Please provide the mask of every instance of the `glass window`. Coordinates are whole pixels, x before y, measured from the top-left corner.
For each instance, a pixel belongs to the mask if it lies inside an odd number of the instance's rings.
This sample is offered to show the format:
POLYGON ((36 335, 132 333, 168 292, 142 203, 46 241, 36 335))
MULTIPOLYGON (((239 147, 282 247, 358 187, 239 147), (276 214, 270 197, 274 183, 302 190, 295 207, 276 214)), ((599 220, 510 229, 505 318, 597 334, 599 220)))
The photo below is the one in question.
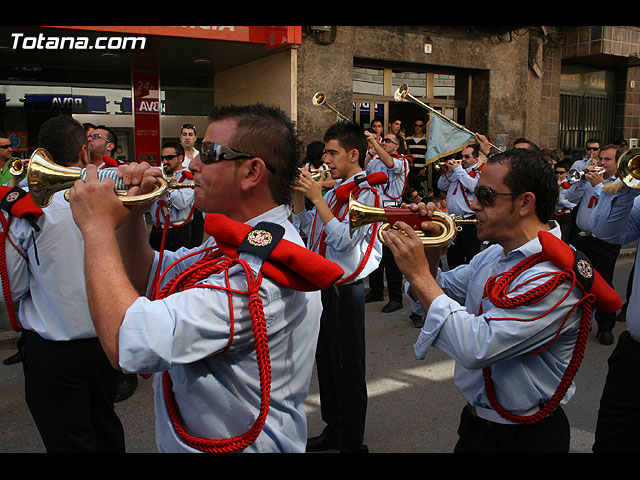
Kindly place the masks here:
POLYGON ((407 84, 409 90, 414 97, 427 97, 427 74, 422 72, 400 71, 394 71, 392 74, 392 82, 393 92, 402 84, 407 84))
POLYGON ((359 67, 354 67, 353 72, 353 92, 361 94, 384 95, 384 70, 380 69, 359 67))

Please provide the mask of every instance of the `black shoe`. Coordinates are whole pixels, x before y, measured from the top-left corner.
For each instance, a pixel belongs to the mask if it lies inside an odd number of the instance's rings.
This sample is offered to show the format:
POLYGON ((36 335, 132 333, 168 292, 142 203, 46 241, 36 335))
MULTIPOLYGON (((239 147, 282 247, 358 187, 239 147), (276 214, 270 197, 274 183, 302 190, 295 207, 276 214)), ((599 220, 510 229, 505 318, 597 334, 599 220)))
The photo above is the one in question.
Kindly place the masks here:
POLYGON ((13 355, 3 360, 3 364, 6 365, 11 365, 19 363, 22 361, 21 355, 19 351, 13 355))
POLYGON ((394 312, 402 308, 402 302, 392 300, 384 306, 381 311, 384 313, 389 313, 394 312))
POLYGON ((601 331, 598 336, 601 345, 612 345, 614 342, 614 337, 611 331, 601 331))
POLYGON ((353 454, 362 453, 369 453, 369 450, 367 445, 363 444, 358 447, 349 449, 342 449, 341 448, 340 453, 349 453, 353 454))
POLYGON ((424 324, 425 318, 417 314, 413 313, 410 315, 411 325, 417 328, 421 328, 424 324))
POLYGON ((120 402, 125 400, 132 396, 138 384, 137 374, 128 374, 123 376, 117 388, 116 393, 114 397, 114 403, 120 402))
POLYGON ((329 438, 324 432, 319 435, 315 437, 307 438, 306 451, 309 452, 315 452, 333 449, 337 448, 335 439, 329 438))
POLYGON ((383 295, 377 295, 371 292, 369 292, 365 297, 365 303, 367 303, 383 301, 384 299, 383 295))

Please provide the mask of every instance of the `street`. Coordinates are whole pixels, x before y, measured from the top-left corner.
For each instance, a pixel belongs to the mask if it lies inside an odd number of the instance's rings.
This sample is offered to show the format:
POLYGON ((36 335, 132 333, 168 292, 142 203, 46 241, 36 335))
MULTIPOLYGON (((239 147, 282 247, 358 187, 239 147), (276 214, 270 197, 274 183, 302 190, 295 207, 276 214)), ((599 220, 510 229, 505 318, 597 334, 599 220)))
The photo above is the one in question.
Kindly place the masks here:
MULTIPOLYGON (((365 441, 371 453, 450 453, 457 439, 456 428, 464 401, 453 385, 453 361, 438 351, 431 350, 424 361, 417 360, 412 350, 419 331, 409 323, 410 308, 405 298, 404 309, 387 315, 378 311, 387 302, 367 304, 367 369, 369 400, 365 441)), ((565 408, 570 421, 572 432, 571 453, 590 453, 593 442, 599 401, 607 370, 607 360, 614 346, 601 346, 591 331, 584 360, 575 380, 577 387, 576 394, 565 408)), ((20 364, 7 366, 0 364, 0 453, 37 453, 45 451, 24 399, 22 368, 20 364)), ((154 437, 154 419, 151 381, 140 378, 139 386, 132 397, 116 405, 117 411, 124 425, 128 453, 157 453, 154 437)), ((317 383, 314 375, 306 404, 309 436, 318 435, 324 426, 320 416, 317 383)), ((626 282, 634 259, 633 255, 620 255, 616 270, 615 285, 624 302, 626 282)), ((15 352, 9 340, 0 343, 0 358, 5 359, 15 352)), ((616 339, 626 324, 618 322, 614 332, 616 339)))

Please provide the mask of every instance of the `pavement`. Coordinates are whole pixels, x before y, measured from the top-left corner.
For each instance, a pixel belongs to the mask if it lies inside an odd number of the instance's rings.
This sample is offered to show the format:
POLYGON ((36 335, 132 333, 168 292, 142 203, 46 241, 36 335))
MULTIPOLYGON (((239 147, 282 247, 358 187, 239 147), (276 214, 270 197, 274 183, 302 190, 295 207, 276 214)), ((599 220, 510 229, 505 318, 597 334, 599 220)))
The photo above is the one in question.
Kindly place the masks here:
MULTIPOLYGON (((380 309, 387 301, 366 304, 367 378, 369 398, 365 439, 371 453, 451 453, 457 438, 456 429, 464 401, 453 385, 453 361, 437 350, 430 351, 425 360, 416 360, 412 348, 419 331, 409 321, 410 308, 405 298, 403 309, 390 314, 381 313, 380 309)), ((570 422, 572 435, 571 453, 590 453, 593 442, 599 402, 607 371, 607 360, 614 347, 600 345, 593 331, 589 337, 584 359, 575 380, 576 393, 565 409, 570 422)), ((24 384, 21 364, 0 365, 0 453, 41 453, 45 451, 24 399, 24 384)), ((124 427, 128 453, 155 453, 153 400, 151 381, 140 378, 139 385, 133 396, 115 406, 124 427)), ((309 436, 318 435, 324 426, 320 414, 317 380, 314 372, 305 406, 307 412, 309 436)), ((614 285, 624 301, 627 279, 634 262, 635 244, 622 250, 617 264, 614 285)), ((14 353, 17 334, 7 330, 6 316, 0 312, 0 358, 5 359, 14 353)), ((618 322, 614 330, 615 339, 625 328, 625 323, 618 322)))

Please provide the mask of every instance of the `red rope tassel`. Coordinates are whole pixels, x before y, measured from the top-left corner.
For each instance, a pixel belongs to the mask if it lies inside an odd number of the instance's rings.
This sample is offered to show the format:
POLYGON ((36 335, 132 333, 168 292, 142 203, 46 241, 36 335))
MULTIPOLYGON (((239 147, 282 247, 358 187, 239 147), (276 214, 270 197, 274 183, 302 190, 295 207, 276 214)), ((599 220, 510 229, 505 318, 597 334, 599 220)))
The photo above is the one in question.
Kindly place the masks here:
POLYGON ((6 240, 11 241, 8 236, 10 217, 8 221, 1 212, 0 215, 0 220, 3 229, 0 232, 0 260, 0 276, 5 303, 11 328, 15 331, 18 332, 22 330, 22 326, 20 325, 12 298, 6 265, 6 240))
MULTIPOLYGON (((583 359, 588 337, 592 308, 596 300, 595 295, 586 292, 580 283, 576 281, 576 275, 572 270, 566 269, 552 276, 550 280, 521 295, 510 298, 506 296, 508 287, 513 279, 532 266, 547 260, 541 252, 525 259, 509 271, 488 280, 485 293, 494 305, 504 308, 513 308, 538 302, 564 281, 569 280, 573 283, 569 292, 570 294, 575 284, 579 285, 585 295, 570 311, 562 323, 555 338, 545 347, 531 354, 536 353, 550 346, 557 338, 569 317, 578 306, 582 306, 582 312, 578 336, 573 350, 571 359, 555 392, 546 404, 536 413, 526 416, 515 415, 505 410, 498 402, 491 377, 490 367, 483 368, 483 374, 485 387, 491 406, 500 416, 513 423, 526 424, 531 424, 541 420, 552 413, 559 405, 571 385, 583 359)), ((505 320, 503 319, 487 319, 487 321, 494 320, 505 320)), ((557 303, 560 304, 566 296, 557 303)))
POLYGON ((163 372, 163 389, 168 412, 176 432, 187 445, 198 450, 210 453, 227 453, 241 450, 252 444, 257 438, 263 429, 270 407, 271 379, 271 367, 266 324, 262 301, 258 294, 262 279, 261 272, 256 276, 247 263, 238 258, 223 257, 219 250, 213 250, 173 279, 159 292, 159 298, 163 298, 176 292, 192 288, 208 288, 224 290, 228 294, 231 314, 230 323, 230 338, 225 352, 230 348, 233 336, 233 308, 231 294, 236 293, 249 294, 249 307, 260 379, 260 406, 259 413, 252 426, 243 434, 227 439, 207 439, 194 436, 187 432, 173 393, 171 377, 168 371, 163 372), (242 265, 248 280, 247 293, 229 288, 228 269, 237 264, 242 265), (213 274, 225 271, 226 286, 222 287, 197 283, 213 274))

